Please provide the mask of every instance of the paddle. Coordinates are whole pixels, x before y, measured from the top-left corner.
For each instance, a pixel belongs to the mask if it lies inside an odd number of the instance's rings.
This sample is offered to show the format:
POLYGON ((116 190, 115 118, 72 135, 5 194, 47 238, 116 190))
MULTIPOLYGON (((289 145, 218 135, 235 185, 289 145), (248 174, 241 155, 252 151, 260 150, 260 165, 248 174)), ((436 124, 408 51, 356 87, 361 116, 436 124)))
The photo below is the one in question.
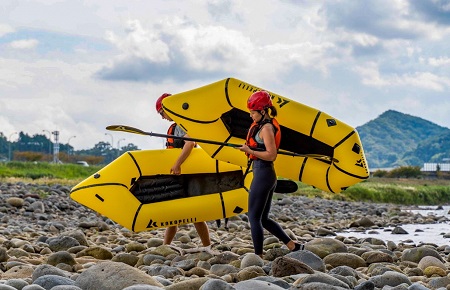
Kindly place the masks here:
MULTIPOLYGON (((106 127, 107 130, 114 131, 118 131, 131 133, 149 136, 156 137, 170 138, 183 140, 188 141, 192 141, 200 143, 210 144, 230 147, 237 148, 241 147, 242 145, 230 143, 194 138, 177 136, 164 134, 149 132, 144 131, 130 126, 122 125, 111 125, 106 127)), ((278 150, 278 154, 296 157, 304 157, 317 159, 332 162, 338 163, 340 161, 330 156, 318 154, 300 154, 282 150, 278 150)), ((256 151, 259 149, 257 148, 250 148, 256 151)))

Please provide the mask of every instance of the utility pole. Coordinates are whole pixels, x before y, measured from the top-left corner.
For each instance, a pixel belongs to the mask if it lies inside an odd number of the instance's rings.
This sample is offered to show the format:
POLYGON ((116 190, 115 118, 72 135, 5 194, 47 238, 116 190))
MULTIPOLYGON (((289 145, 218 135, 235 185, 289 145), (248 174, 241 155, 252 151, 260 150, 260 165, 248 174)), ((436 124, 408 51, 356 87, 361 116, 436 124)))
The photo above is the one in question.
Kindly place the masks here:
POLYGON ((122 138, 118 140, 117 144, 118 154, 116 155, 120 156, 120 150, 121 152, 120 147, 120 142, 125 140, 125 138, 122 138))
POLYGON ((70 155, 70 141, 72 138, 76 138, 75 134, 74 136, 69 137, 68 141, 67 145, 68 143, 68 155, 70 155))
POLYGON ((55 140, 53 148, 53 162, 55 163, 59 163, 59 131, 53 131, 52 133, 54 136, 54 140, 55 140))

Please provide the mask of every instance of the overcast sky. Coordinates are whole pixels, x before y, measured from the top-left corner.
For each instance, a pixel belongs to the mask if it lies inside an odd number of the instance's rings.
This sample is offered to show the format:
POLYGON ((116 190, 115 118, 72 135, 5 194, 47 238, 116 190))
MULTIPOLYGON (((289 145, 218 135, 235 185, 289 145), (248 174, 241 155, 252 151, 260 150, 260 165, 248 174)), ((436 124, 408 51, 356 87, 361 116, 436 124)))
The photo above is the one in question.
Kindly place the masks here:
POLYGON ((0 0, 0 131, 9 139, 17 140, 16 132, 22 131, 31 135, 60 130, 60 143, 69 143, 77 150, 91 148, 101 140, 123 146, 131 142, 143 149, 163 148, 162 139, 119 132, 107 132, 104 127, 114 124, 130 125, 146 131, 165 133, 169 124, 155 112, 155 101, 164 92, 177 93, 190 90, 229 77, 234 77, 321 110, 355 127, 362 125, 390 109, 422 118, 444 127, 450 128, 450 2, 445 0, 375 0, 371 1, 235 0, 79 0, 0 0))

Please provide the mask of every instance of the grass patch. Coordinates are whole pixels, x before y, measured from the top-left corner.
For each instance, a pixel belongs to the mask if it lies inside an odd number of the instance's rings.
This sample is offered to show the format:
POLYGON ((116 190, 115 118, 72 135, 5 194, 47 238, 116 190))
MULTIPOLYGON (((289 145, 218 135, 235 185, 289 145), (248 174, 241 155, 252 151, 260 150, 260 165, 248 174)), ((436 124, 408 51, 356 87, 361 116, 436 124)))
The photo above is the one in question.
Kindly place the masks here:
POLYGON ((370 179, 351 186, 344 191, 338 194, 329 193, 301 183, 299 183, 299 190, 293 195, 299 195, 311 197, 318 197, 326 199, 354 201, 360 201, 382 203, 389 203, 405 205, 437 205, 448 204, 450 201, 450 180, 435 179, 433 180, 413 179, 377 178, 370 179))
POLYGON ((94 166, 86 167, 75 164, 59 164, 40 162, 16 162, 6 162, 0 163, 0 180, 7 182, 16 182, 21 181, 30 183, 53 184, 74 185, 98 171, 102 167, 98 166, 94 166))

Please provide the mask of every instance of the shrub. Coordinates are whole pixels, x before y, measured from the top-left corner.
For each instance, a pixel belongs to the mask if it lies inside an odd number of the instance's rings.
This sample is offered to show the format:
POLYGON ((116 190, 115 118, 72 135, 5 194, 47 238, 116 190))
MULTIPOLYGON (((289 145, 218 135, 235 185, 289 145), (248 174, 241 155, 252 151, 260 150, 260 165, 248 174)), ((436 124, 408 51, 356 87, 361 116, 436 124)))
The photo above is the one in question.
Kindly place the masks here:
POLYGON ((375 177, 386 177, 388 175, 388 171, 384 170, 378 170, 374 172, 373 175, 375 177))
POLYGON ((44 154, 37 152, 27 151, 23 151, 25 152, 14 152, 14 160, 21 161, 26 161, 30 162, 39 161, 43 160, 44 154))
POLYGON ((403 166, 394 169, 389 172, 388 173, 386 177, 395 178, 417 178, 421 176, 422 174, 419 166, 403 166))

